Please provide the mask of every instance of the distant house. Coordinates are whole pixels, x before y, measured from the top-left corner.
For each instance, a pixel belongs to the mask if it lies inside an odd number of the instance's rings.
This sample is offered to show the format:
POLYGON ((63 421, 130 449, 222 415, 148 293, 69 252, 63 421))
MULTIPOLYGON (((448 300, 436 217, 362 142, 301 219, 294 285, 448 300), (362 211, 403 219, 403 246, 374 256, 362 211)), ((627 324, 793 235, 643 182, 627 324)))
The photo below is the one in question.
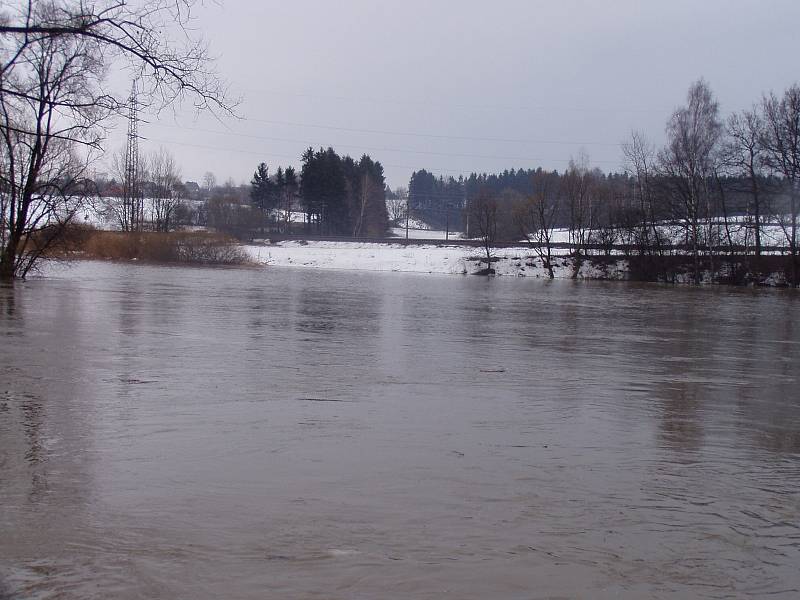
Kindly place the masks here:
POLYGON ((184 185, 185 187, 187 197, 191 199, 197 199, 200 195, 201 189, 198 183, 193 181, 186 181, 184 185))

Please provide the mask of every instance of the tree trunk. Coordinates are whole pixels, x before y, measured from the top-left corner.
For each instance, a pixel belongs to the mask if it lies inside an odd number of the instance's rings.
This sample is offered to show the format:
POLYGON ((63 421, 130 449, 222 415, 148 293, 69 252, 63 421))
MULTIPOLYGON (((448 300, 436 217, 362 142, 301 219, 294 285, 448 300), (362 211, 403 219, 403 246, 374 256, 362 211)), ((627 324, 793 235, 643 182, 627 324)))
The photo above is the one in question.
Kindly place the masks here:
POLYGON ((15 265, 21 238, 17 231, 12 231, 0 258, 0 281, 5 282, 13 281, 15 273, 15 265))
POLYGON ((755 173, 751 169, 751 173, 750 177, 751 181, 751 191, 753 198, 753 203, 755 226, 755 252, 756 256, 761 256, 762 247, 761 240, 760 202, 759 189, 755 173))
POLYGON ((694 271, 693 275, 694 285, 700 285, 700 260, 698 242, 698 225, 697 218, 695 215, 692 222, 692 245, 693 265, 694 271))
POLYGON ((574 255, 574 261, 572 279, 577 279, 582 263, 582 256, 580 248, 576 248, 574 255))
POLYGON ((728 253, 733 256, 734 252, 734 245, 730 229, 729 220, 725 190, 718 176, 715 175, 717 182, 720 196, 721 206, 723 215, 726 239, 728 246, 728 253))
POLYGON ((791 219, 792 217, 790 249, 792 256, 791 271, 792 287, 798 287, 800 283, 798 280, 798 263, 797 240, 797 225, 798 219, 797 194, 798 182, 796 181, 792 182, 793 187, 791 197, 791 219))

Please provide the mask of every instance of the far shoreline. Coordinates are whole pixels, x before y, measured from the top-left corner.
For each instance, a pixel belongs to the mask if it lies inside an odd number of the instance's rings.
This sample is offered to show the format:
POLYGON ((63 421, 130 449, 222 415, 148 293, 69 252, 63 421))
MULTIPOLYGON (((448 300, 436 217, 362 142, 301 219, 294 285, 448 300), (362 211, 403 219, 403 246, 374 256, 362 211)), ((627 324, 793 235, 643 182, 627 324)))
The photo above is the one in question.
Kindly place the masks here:
MULTIPOLYGON (((487 259, 479 248, 438 241, 434 243, 422 241, 377 242, 301 240, 297 239, 242 245, 251 261, 258 265, 333 270, 511 277, 550 279, 542 260, 530 246, 503 246, 492 249, 491 272, 487 274, 487 259)), ((561 249, 552 259, 554 279, 643 282, 673 285, 692 285, 693 279, 689 258, 685 256, 668 256, 671 271, 668 278, 639 278, 632 271, 630 258, 618 255, 582 255, 577 270, 575 266, 576 257, 561 249)), ((722 285, 734 287, 790 287, 785 273, 775 269, 783 257, 775 256, 761 261, 768 269, 750 273, 742 273, 741 258, 718 257, 720 275, 715 280, 706 269, 701 280, 702 285, 722 285)))
MULTIPOLYGON (((210 231, 126 232, 76 228, 63 248, 48 257, 53 259, 114 261, 124 263, 176 266, 237 267, 255 268, 288 267, 324 270, 489 276, 546 279, 643 282, 673 285, 690 285, 695 284, 690 257, 684 254, 657 256, 638 256, 596 251, 578 256, 563 244, 553 246, 551 255, 552 279, 540 253, 534 247, 521 244, 498 244, 490 248, 490 263, 484 248, 458 240, 412 239, 353 240, 284 238, 259 240, 249 243, 210 231)), ((700 284, 739 287, 790 287, 787 266, 789 257, 778 255, 756 256, 720 255, 713 256, 715 271, 704 268, 700 284)))

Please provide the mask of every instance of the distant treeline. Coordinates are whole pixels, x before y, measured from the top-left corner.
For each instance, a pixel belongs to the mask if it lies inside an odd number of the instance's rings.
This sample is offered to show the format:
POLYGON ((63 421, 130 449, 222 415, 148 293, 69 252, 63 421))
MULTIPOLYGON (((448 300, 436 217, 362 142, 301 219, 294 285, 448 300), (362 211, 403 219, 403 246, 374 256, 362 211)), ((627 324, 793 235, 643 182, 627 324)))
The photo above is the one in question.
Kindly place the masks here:
MULTIPOLYGON (((637 177, 629 172, 604 173, 598 169, 584 170, 573 163, 564 173, 541 169, 512 169, 497 173, 472 173, 468 178, 438 177, 424 169, 413 173, 409 186, 409 205, 411 213, 430 225, 438 227, 449 212, 450 228, 469 227, 469 206, 474 199, 487 194, 497 201, 498 209, 497 239, 506 242, 524 237, 517 214, 519 208, 529 202, 532 197, 546 193, 554 206, 553 227, 568 229, 572 219, 577 216, 568 197, 572 193, 584 191, 591 197, 592 222, 597 228, 624 224, 630 221, 632 205, 638 183, 637 177)), ((748 216, 752 203, 752 182, 743 176, 718 173, 714 183, 719 188, 708 208, 713 217, 731 217, 748 216)), ((767 222, 778 223, 769 217, 773 210, 782 213, 790 211, 790 200, 783 179, 766 175, 759 177, 758 184, 765 199, 769 199, 770 211, 761 214, 762 225, 767 222)), ((654 199, 653 216, 660 221, 668 222, 676 216, 676 211, 668 196, 669 178, 654 173, 650 182, 659 195, 654 199)), ((467 231, 468 237, 476 237, 477 231, 467 231)))
POLYGON ((591 249, 620 247, 635 257, 662 257, 677 251, 690 258, 695 282, 700 282, 701 271, 714 271, 719 254, 760 256, 765 250, 784 252, 789 255, 787 280, 796 285, 800 280, 798 257, 798 211, 800 207, 800 86, 794 84, 781 95, 769 94, 751 108, 722 120, 714 94, 702 79, 690 87, 686 105, 677 109, 666 123, 667 144, 659 150, 637 131, 621 146, 627 164, 625 172, 606 174, 592 168, 586 155, 572 161, 563 173, 538 169, 511 169, 498 174, 471 174, 468 178, 437 177, 425 170, 416 171, 410 179, 408 205, 412 213, 434 224, 461 219, 467 235, 490 241, 526 239, 542 249, 542 259, 548 264, 555 229, 566 229, 577 262, 591 249))

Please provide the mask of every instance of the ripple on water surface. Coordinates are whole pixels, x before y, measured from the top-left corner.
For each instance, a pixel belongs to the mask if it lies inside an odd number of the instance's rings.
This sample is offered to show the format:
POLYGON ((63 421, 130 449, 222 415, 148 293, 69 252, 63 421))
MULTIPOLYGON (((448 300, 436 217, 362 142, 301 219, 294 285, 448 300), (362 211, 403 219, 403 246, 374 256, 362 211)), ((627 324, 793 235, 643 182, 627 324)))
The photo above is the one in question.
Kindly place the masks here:
POLYGON ((797 294, 779 291, 672 288, 635 285, 283 270, 209 270, 87 263, 0 291, 0 582, 0 598, 315 598, 796 598, 800 593, 800 335, 797 294))

